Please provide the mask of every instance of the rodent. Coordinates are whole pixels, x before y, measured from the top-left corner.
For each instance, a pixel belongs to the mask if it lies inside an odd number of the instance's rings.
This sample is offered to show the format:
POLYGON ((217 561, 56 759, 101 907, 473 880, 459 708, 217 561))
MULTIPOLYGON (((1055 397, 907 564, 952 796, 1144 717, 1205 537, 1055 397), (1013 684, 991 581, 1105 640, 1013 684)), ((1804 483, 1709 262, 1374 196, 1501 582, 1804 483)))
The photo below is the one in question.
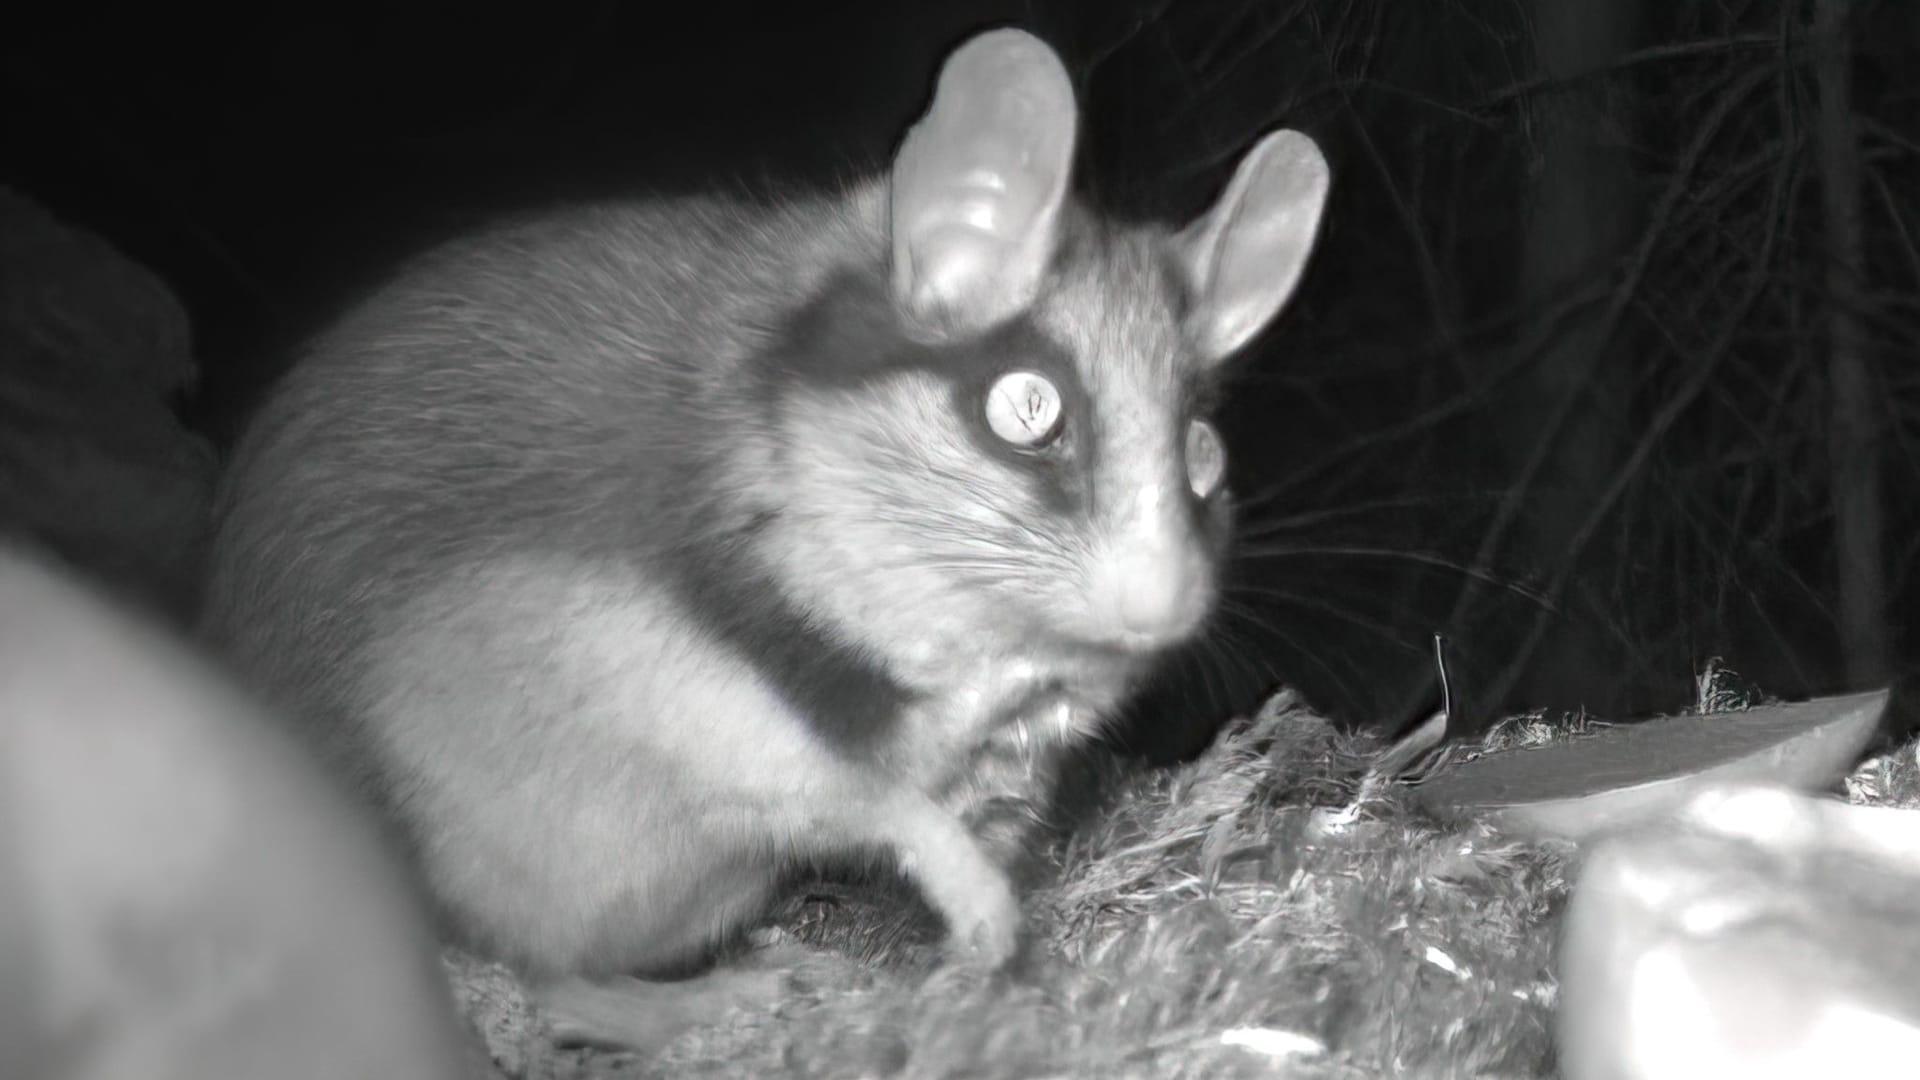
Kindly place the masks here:
POLYGON ((485 1075, 485 1052, 457 1018, 426 908, 365 810, 340 792, 299 743, 188 646, 42 553, 0 541, 0 1075, 48 1080, 233 1080, 403 1076, 439 1080, 485 1075))
POLYGON ((519 219, 423 256, 323 336, 281 380, 242 437, 221 492, 204 630, 255 686, 303 718, 325 755, 381 807, 410 851, 454 939, 547 985, 684 971, 764 909, 782 869, 850 854, 887 852, 946 922, 957 958, 997 966, 1017 951, 1021 907, 1005 871, 966 827, 969 756, 1018 721, 1060 742, 1093 734, 1166 650, 1198 633, 1214 604, 1231 517, 1220 437, 1206 419, 1223 365, 1286 304, 1317 236, 1330 172, 1310 137, 1277 130, 1252 147, 1213 207, 1182 230, 1101 220, 1069 193, 1078 110, 1064 65, 1037 37, 997 28, 956 48, 886 173, 831 194, 760 200, 699 196, 572 207, 519 219))

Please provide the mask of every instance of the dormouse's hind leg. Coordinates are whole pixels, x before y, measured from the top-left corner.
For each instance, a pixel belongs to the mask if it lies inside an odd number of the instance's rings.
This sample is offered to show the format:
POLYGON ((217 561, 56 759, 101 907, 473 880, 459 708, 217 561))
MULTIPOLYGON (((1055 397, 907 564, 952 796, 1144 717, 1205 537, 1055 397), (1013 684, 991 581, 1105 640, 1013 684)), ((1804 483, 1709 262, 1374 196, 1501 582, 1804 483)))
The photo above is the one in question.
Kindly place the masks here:
POLYGON ((617 976, 604 980, 564 979, 533 988, 532 995, 546 1013, 551 1035, 557 1043, 656 1053, 687 1030, 720 1022, 733 1010, 763 1010, 776 1005, 786 991, 787 977, 783 971, 719 968, 685 980, 657 982, 630 976, 617 976))
POLYGON ((760 948, 732 965, 714 968, 690 978, 658 982, 628 975, 594 981, 583 978, 558 979, 532 988, 531 994, 546 1014, 551 1035, 557 1043, 656 1053, 688 1030, 725 1021, 731 1013, 769 1010, 796 991, 796 982, 821 977, 824 970, 852 968, 853 963, 791 942, 760 948))
MULTIPOLYGON (((813 812, 810 833, 826 852, 866 849, 892 851, 904 873, 948 924, 950 956, 963 963, 997 968, 1013 958, 1019 944, 1022 914, 1011 880, 957 817, 918 791, 894 784, 874 793, 870 784, 846 784, 829 812, 813 812)), ((687 980, 654 981, 628 976, 600 980, 562 979, 533 988, 533 995, 547 1013, 551 1034, 560 1042, 656 1052, 691 1028, 722 1022, 731 1011, 771 1009, 789 990, 789 972, 805 963, 803 947, 788 946, 759 952, 748 965, 719 967, 687 980)))

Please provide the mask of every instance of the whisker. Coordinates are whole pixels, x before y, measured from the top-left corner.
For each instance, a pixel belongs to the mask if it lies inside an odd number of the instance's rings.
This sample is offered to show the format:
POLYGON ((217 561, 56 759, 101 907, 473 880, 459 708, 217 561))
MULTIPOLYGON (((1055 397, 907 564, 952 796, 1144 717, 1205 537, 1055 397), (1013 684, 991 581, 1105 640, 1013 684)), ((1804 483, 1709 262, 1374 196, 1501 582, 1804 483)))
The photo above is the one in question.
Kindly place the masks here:
MULTIPOLYGON (((1242 513, 1239 517, 1241 535, 1260 538, 1291 528, 1312 527, 1376 511, 1410 509, 1441 504, 1450 501, 1448 497, 1437 494, 1366 500, 1339 506, 1297 511, 1278 517, 1242 513)), ((1240 503, 1238 509, 1253 509, 1240 503)))
POLYGON ((1352 700, 1364 700, 1364 695, 1359 691, 1357 680, 1364 677, 1364 673, 1356 671, 1352 680, 1334 668, 1332 664, 1317 652, 1306 647, 1285 630, 1278 627, 1269 627, 1268 632, 1278 639, 1305 662, 1323 672, 1328 679, 1339 688, 1342 696, 1352 700))
MULTIPOLYGON (((1253 641, 1240 634, 1231 623, 1221 622, 1212 627, 1204 640, 1204 646, 1212 656, 1220 661, 1223 668, 1230 663, 1244 673, 1271 682, 1283 680, 1281 673, 1268 661, 1258 656, 1260 652, 1253 641)), ((1262 625, 1270 634, 1274 629, 1262 625)), ((1263 690, 1271 687, 1263 686, 1263 690)))
MULTIPOLYGON (((1250 624, 1256 631, 1277 632, 1278 627, 1267 620, 1263 613, 1251 605, 1238 602, 1230 595, 1222 598, 1219 608, 1222 614, 1239 618, 1243 623, 1250 624)), ((1222 623, 1219 628, 1226 630, 1231 625, 1222 623)))
POLYGON ((1313 595, 1277 587, 1245 585, 1238 588, 1243 593, 1287 601, 1296 606, 1316 611, 1375 634, 1389 641, 1404 643, 1402 634, 1397 628, 1367 616, 1349 607, 1333 603, 1313 595))
POLYGON ((1260 560, 1307 556, 1326 556, 1391 559, 1453 571, 1533 601, 1548 610, 1556 610, 1549 597, 1542 591, 1519 581, 1498 576, 1486 569, 1433 553, 1412 550, 1370 547, 1354 545, 1334 546, 1306 545, 1257 545, 1236 549, 1235 557, 1260 560))

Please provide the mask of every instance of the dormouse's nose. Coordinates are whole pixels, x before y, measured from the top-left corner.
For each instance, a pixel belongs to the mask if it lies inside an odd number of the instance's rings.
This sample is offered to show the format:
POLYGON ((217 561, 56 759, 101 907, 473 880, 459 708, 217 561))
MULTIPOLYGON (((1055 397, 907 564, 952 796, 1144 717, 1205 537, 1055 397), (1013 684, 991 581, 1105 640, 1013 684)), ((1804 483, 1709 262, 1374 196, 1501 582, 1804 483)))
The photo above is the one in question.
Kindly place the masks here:
POLYGON ((1195 561, 1176 552, 1149 552, 1118 566, 1117 622, 1127 634, 1144 645, 1156 647, 1176 642, 1192 631, 1203 618, 1210 599, 1210 584, 1195 561))
POLYGON ((1212 606, 1215 589, 1211 561, 1186 506, 1159 488, 1141 491, 1099 561, 1092 579, 1095 606, 1109 623, 1116 643, 1133 650, 1150 651, 1180 643, 1197 629, 1212 606))

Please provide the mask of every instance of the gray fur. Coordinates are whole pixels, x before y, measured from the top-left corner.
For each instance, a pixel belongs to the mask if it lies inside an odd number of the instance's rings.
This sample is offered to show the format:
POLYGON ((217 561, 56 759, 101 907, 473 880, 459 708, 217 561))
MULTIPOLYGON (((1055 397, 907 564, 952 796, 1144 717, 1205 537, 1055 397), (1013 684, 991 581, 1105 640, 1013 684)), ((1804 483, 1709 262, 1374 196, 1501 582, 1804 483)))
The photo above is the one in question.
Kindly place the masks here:
POLYGON ((984 796, 968 764, 1018 722, 1050 744, 1085 737, 1120 704, 1161 651, 1196 632, 1210 605, 1228 520, 1225 497, 1187 498, 1182 439, 1214 369, 1193 347, 1193 286, 1165 229, 1122 229, 1063 206, 1038 292, 1019 316, 964 335, 914 321, 890 265, 890 194, 884 177, 835 196, 767 205, 702 198, 589 207, 535 217, 447 247, 407 269, 311 349, 250 426, 224 487, 205 630, 263 692, 298 715, 331 760, 385 810, 413 851, 456 937, 544 977, 680 968, 761 909, 780 871, 794 862, 875 850, 893 853, 967 948, 994 962, 1010 950, 1018 914, 1006 879, 957 818, 984 796), (977 395, 984 376, 1013 367, 1054 370, 1075 408, 1059 445, 1024 457, 983 443, 977 395), (1168 574, 1174 607, 1150 634, 1114 623, 1131 573, 1168 574))

